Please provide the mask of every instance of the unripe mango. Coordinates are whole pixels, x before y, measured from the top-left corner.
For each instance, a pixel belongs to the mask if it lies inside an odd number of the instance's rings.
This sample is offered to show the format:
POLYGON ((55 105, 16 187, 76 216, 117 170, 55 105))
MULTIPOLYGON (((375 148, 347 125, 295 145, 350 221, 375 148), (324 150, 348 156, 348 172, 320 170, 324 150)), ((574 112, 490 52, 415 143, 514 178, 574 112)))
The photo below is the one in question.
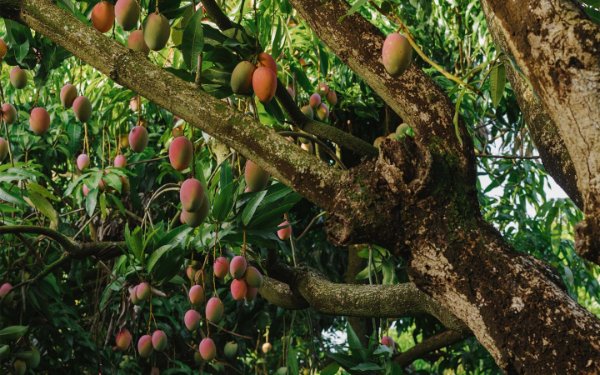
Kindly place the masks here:
POLYGON ((78 96, 73 102, 72 107, 73 105, 73 110, 78 120, 82 122, 87 122, 91 117, 92 111, 92 107, 90 101, 84 96, 78 96))
POLYGON ((78 156, 76 161, 77 167, 80 171, 82 171, 89 167, 90 163, 90 159, 88 155, 84 153, 78 156))
POLYGON ((29 121, 30 125, 30 130, 37 135, 41 135, 48 131, 50 124, 50 116, 45 109, 40 107, 35 107, 31 112, 29 121))
POLYGON ((7 157, 9 149, 8 144, 8 143, 4 138, 0 137, 0 162, 1 162, 7 157))
POLYGON ((233 93, 241 95, 248 95, 252 94, 252 80, 253 74, 255 70, 255 66, 251 62, 247 61, 243 61, 238 63, 234 69, 231 76, 230 83, 233 93))
POLYGON ((226 276, 229 269, 229 260, 225 257, 218 257, 215 261, 213 265, 213 271, 216 278, 222 279, 226 276))
POLYGON ((210 322, 214 323, 218 323, 222 320, 224 312, 224 306, 221 300, 217 297, 212 297, 207 301, 206 307, 205 314, 206 312, 206 317, 210 322))
POLYGON ((116 19, 119 24, 124 30, 128 31, 134 29, 137 25, 139 18, 140 12, 140 8, 136 0, 118 0, 115 6, 114 10, 116 19))
POLYGON ((121 134, 119 138, 119 146, 120 148, 124 148, 129 147, 129 142, 128 135, 126 134, 121 134))
POLYGON ((60 95, 61 104, 62 104, 64 108, 68 108, 67 109, 72 107, 73 103, 77 96, 77 91, 75 86, 69 83, 65 85, 61 88, 60 95))
POLYGON ((280 224, 279 227, 280 228, 277 232, 278 237, 282 240, 287 240, 291 237, 292 233, 292 229, 291 226, 287 220, 286 220, 280 224))
POLYGON ((1 112, 1 117, 4 122, 8 125, 12 124, 16 121, 17 117, 17 113, 16 109, 12 104, 8 103, 4 103, 0 108, 1 112))
POLYGON ((184 181, 181 186, 180 191, 180 199, 182 206, 183 210, 190 212, 197 211, 200 207, 205 197, 204 187, 202 185, 200 181, 194 178, 189 178, 184 181))
POLYGON ((119 168, 125 168, 127 164, 127 159, 124 155, 120 154, 116 156, 114 160, 114 167, 119 168))
POLYGON ((199 352, 203 360, 207 361, 211 361, 212 360, 216 357, 216 346, 214 342, 211 338, 204 338, 200 343, 199 348, 199 352))
POLYGON ((195 306, 199 306, 204 300, 204 290, 202 286, 199 285, 195 285, 190 288, 188 295, 191 304, 195 306))
POLYGON ((95 29, 102 33, 104 33, 112 29, 114 22, 115 14, 114 5, 106 1, 101 1, 94 6, 91 13, 91 20, 93 25, 95 29))
POLYGON ((321 103, 319 107, 317 109, 315 113, 317 118, 321 121, 326 121, 329 116, 329 110, 326 104, 322 103, 321 103))
POLYGON ((152 347, 157 351, 163 351, 167 346, 167 336, 164 331, 160 330, 157 330, 153 332, 151 340, 152 344, 152 347))
POLYGON ((245 283, 250 287, 258 288, 262 287, 263 279, 262 275, 258 269, 253 266, 248 266, 244 276, 245 283))
POLYGON ((238 350, 238 345, 235 341, 230 341, 225 344, 224 349, 224 354, 226 358, 231 359, 235 358, 237 354, 238 350))
POLYGON ((138 352, 141 358, 149 358, 153 351, 152 338, 150 335, 144 335, 139 338, 137 345, 138 352))
POLYGON ((27 367, 26 362, 20 359, 16 359, 13 364, 13 366, 15 371, 15 375, 24 375, 26 372, 27 371, 27 367))
POLYGON ((13 287, 10 283, 6 282, 7 283, 3 283, 0 287, 0 299, 4 298, 12 289, 13 287))
POLYGON ((131 149, 135 152, 142 152, 148 144, 148 132, 145 127, 141 126, 136 126, 131 129, 128 139, 131 149))
POLYGON ((4 40, 1 37, 0 40, 0 61, 6 56, 8 49, 8 47, 4 40))
POLYGON ((163 49, 167 43, 171 32, 168 20, 163 14, 151 13, 147 19, 144 28, 144 39, 148 47, 152 50, 157 51, 163 49))
POLYGON ((314 109, 318 108, 318 106, 322 103, 322 99, 320 95, 317 93, 315 93, 311 95, 309 99, 309 105, 314 109))
POLYGON ((257 66, 260 67, 264 67, 268 68, 276 74, 278 72, 276 63, 272 56, 264 52, 262 52, 258 54, 257 59, 257 66))
POLYGON ((119 350, 123 351, 126 351, 129 347, 131 345, 132 337, 131 333, 126 329, 122 329, 117 333, 115 341, 116 342, 116 346, 119 350))
POLYGON ((395 343, 393 339, 391 337, 387 336, 383 336, 380 341, 382 345, 386 346, 393 350, 395 349, 395 343))
POLYGON ((330 90, 326 97, 327 102, 332 106, 334 106, 337 104, 338 100, 336 92, 334 90, 330 90))
POLYGON ((151 288, 148 282, 143 282, 139 284, 138 284, 136 288, 136 296, 138 300, 143 301, 149 298, 151 294, 151 288))
POLYGON ((241 280, 234 279, 231 284, 230 287, 231 294, 233 299, 239 301, 243 300, 245 298, 247 291, 247 285, 245 281, 243 279, 241 280))
POLYGON ((277 77, 271 68, 263 67, 258 67, 254 72, 252 76, 252 84, 253 90, 258 99, 264 104, 266 104, 270 102, 274 96, 276 91, 277 85, 277 77))
POLYGON ((314 113, 313 109, 310 105, 306 105, 302 107, 301 110, 304 115, 310 119, 314 119, 314 113))
POLYGON ((247 262, 244 256, 236 256, 231 260, 230 267, 230 273, 234 279, 241 279, 244 275, 246 271, 247 267, 247 262))
POLYGON ((258 293, 258 288, 252 287, 248 287, 247 290, 245 298, 247 301, 251 301, 254 300, 258 293))
POLYGON ((147 56, 150 50, 146 43, 144 39, 144 35, 142 30, 133 30, 128 37, 127 44, 129 49, 139 52, 143 52, 147 56))
POLYGON ((27 76, 25 70, 22 69, 18 66, 14 66, 11 70, 9 74, 10 81, 13 87, 17 89, 23 89, 27 84, 27 76))
POLYGON ((262 345, 262 350, 264 354, 266 354, 272 350, 272 345, 269 343, 267 342, 262 345))
POLYGON ((193 331, 199 327, 201 316, 196 310, 190 309, 185 313, 184 318, 184 324, 189 331, 193 331))
POLYGON ((409 66, 412 59, 412 48, 406 37, 398 33, 392 33, 385 38, 382 50, 382 59, 385 70, 393 77, 399 77, 409 66))
POLYGON ((193 155, 193 144, 187 137, 183 136, 179 136, 172 141, 169 147, 169 159, 172 166, 175 170, 181 171, 187 169, 191 163, 193 155))
POLYGON ((262 190, 266 188, 269 181, 269 174, 261 168, 256 164, 250 160, 246 161, 244 174, 245 180, 247 186, 251 192, 256 192, 262 190))

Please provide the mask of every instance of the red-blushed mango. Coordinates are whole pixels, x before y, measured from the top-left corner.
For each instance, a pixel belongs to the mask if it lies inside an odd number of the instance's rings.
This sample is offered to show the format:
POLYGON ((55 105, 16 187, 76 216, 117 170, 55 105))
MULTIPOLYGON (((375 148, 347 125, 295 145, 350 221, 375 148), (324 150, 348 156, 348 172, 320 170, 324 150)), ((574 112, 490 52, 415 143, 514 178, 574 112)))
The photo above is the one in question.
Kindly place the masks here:
POLYGON ((71 108, 75 99, 77 98, 77 90, 75 86, 69 83, 65 85, 61 88, 60 95, 61 104, 62 104, 64 108, 71 108))
POLYGON ((334 106, 337 104, 338 100, 336 92, 334 90, 330 90, 326 97, 327 102, 332 106, 334 106))
POLYGON ((170 163, 175 170, 181 171, 187 169, 190 165, 192 160, 193 154, 193 144, 187 137, 183 136, 179 136, 172 141, 169 147, 169 157, 170 163))
POLYGON ((304 115, 310 119, 314 119, 314 113, 313 109, 310 105, 306 105, 302 107, 301 106, 301 110, 304 115))
POLYGON ((186 274, 187 278, 191 281, 194 281, 194 276, 196 272, 195 268, 191 265, 186 268, 186 274))
POLYGON ((278 228, 277 234, 281 241, 282 240, 287 240, 291 237, 292 233, 292 230, 291 226, 287 220, 286 220, 279 225, 280 230, 278 228))
POLYGON ((233 93, 241 95, 248 95, 252 94, 252 80, 253 74, 256 68, 251 62, 247 61, 242 61, 236 65, 231 75, 230 83, 233 93))
POLYGON ((91 13, 91 20, 93 25, 95 29, 102 33, 104 33, 112 29, 114 22, 115 16, 115 12, 114 5, 107 1, 101 1, 94 6, 91 13))
POLYGON ((236 256, 231 260, 230 265, 230 273, 234 279, 239 279, 243 278, 247 268, 247 261, 245 257, 241 256, 236 256))
POLYGON ((251 301, 255 299, 258 293, 258 288, 248 286, 245 298, 247 301, 251 301))
POLYGON ((214 342, 211 338, 204 338, 200 343, 199 348, 199 352, 203 360, 208 361, 209 361, 213 360, 216 356, 216 346, 214 342))
POLYGON ((157 351, 162 351, 166 348, 168 343, 167 340, 167 336, 165 332, 161 330, 157 330, 153 332, 151 340, 152 342, 152 347, 157 351))
POLYGON ((387 336, 383 336, 381 339, 380 343, 383 345, 388 347, 393 350, 395 349, 395 343, 393 339, 391 337, 387 336))
POLYGON ((89 194, 90 190, 87 186, 88 185, 82 185, 82 192, 85 198, 89 194))
POLYGON ((129 346, 131 345, 132 337, 131 333, 126 329, 121 329, 117 334, 115 340, 116 346, 119 350, 124 351, 128 350, 129 346))
POLYGON ((199 285, 195 285, 190 288, 188 295, 191 304, 195 306, 199 306, 204 300, 205 295, 203 287, 199 285))
POLYGON ((11 69, 11 70, 9 74, 9 78, 12 86, 16 88, 17 89, 23 89, 27 84, 27 76, 26 71, 17 66, 16 66, 11 69))
POLYGON ((190 212, 199 210, 202 203, 205 197, 205 193, 204 188, 199 180, 193 178, 189 178, 184 181, 181 186, 180 191, 180 199, 182 206, 183 210, 190 212))
POLYGON ((78 120, 82 122, 87 122, 91 117, 92 111, 92 107, 90 101, 84 96, 78 96, 73 102, 72 107, 73 105, 73 110, 78 120))
POLYGON ((10 125, 14 123, 17 119, 17 113, 16 109, 12 104, 8 103, 4 103, 0 108, 1 112, 1 117, 4 122, 8 125, 10 125))
POLYGON ((105 179, 101 179, 98 184, 98 188, 100 191, 104 191, 106 188, 106 184, 104 180, 105 179))
POLYGON ((82 171, 89 167, 90 163, 90 159, 88 155, 84 153, 78 156, 76 161, 77 167, 80 171, 82 171))
POLYGON ((270 69, 273 73, 277 74, 278 71, 276 63, 272 56, 264 52, 262 52, 258 54, 257 59, 257 66, 260 67, 265 67, 270 69))
POLYGON ((318 106, 322 103, 322 99, 320 95, 318 93, 314 93, 310 96, 309 101, 309 106, 313 108, 314 109, 318 108, 318 106))
POLYGON ((50 126, 50 116, 45 109, 40 107, 35 107, 31 112, 29 121, 30 125, 30 130, 37 135, 41 135, 47 132, 50 126))
POLYGON ((120 154, 116 156, 114 160, 114 167, 119 168, 125 168, 127 164, 127 159, 124 154, 120 154))
POLYGON ((152 50, 157 51, 163 49, 167 43, 171 32, 168 20, 164 15, 156 13, 151 13, 148 17, 144 26, 144 39, 148 47, 152 50))
POLYGON ((412 58, 412 47, 406 37, 398 33, 392 33, 385 38, 382 50, 382 59, 385 69, 391 76, 396 77, 400 76, 410 65, 412 58))
POLYGON ((15 372, 14 374, 17 375, 25 375, 27 371, 27 365, 25 361, 20 359, 16 359, 13 363, 13 365, 15 372))
POLYGON ((190 211, 182 210, 180 217, 180 222, 187 225, 191 227, 196 227, 200 225, 204 221, 208 215, 209 209, 209 204, 208 197, 204 196, 200 209, 196 211, 190 211))
POLYGON ((224 349, 224 354, 226 358, 231 359, 235 358, 237 354, 238 350, 238 345, 235 341, 230 341, 225 344, 224 349))
POLYGON ((1 37, 0 40, 0 61, 6 56, 8 49, 8 47, 4 40, 1 37))
POLYGON ((321 121, 325 121, 328 119, 329 115, 329 110, 326 104, 325 103, 321 103, 319 107, 317 108, 315 112, 317 119, 319 119, 321 121))
POLYGON ((134 96, 130 101, 130 108, 133 112, 137 112, 140 108, 140 99, 138 96, 134 96))
POLYGON ((218 323, 222 320, 224 312, 224 306, 220 298, 216 297, 211 297, 208 301, 206 305, 205 314, 206 312, 206 317, 210 322, 214 323, 218 323))
POLYGON ((143 283, 138 284, 136 288, 136 295, 138 299, 138 300, 142 301, 146 300, 150 297, 151 293, 151 289, 150 284, 146 282, 141 282, 143 283))
POLYGON ((272 350, 272 345, 268 342, 267 342, 263 344, 261 350, 262 348, 263 353, 266 354, 272 350))
POLYGON ((261 168, 256 164, 250 160, 246 160, 244 175, 246 184, 250 192, 255 192, 260 191, 266 188, 269 181, 269 174, 261 168))
POLYGON ((215 261, 213 265, 213 271, 216 278, 222 279, 226 276, 229 269, 229 260, 225 257, 218 257, 215 261))
POLYGON ((323 82, 324 83, 320 83, 317 88, 317 93, 322 97, 326 97, 326 95, 330 92, 330 88, 327 84, 323 82))
POLYGON ((116 19, 118 23, 124 30, 129 31, 135 28, 139 19, 140 12, 140 8, 138 4, 137 0, 118 0, 115 6, 114 10, 116 19))
POLYGON ((137 345, 138 352, 141 358, 149 358, 153 351, 152 338, 150 335, 144 335, 139 338, 137 345))
POLYGON ((258 288, 262 287, 263 279, 262 275, 258 269, 253 266, 248 266, 245 273, 244 278, 246 284, 250 287, 258 288))
POLYGON ((6 282, 0 286, 0 299, 5 297, 12 289, 13 287, 10 283, 6 282))
POLYGON ((0 162, 2 162, 7 156, 9 152, 9 147, 8 143, 4 138, 0 137, 0 162))
POLYGON ((148 143, 148 132, 146 128, 142 126, 136 126, 131 129, 128 139, 131 149, 135 152, 142 152, 146 147, 148 143))
POLYGON ((275 73, 269 68, 265 67, 258 67, 254 72, 252 76, 252 84, 253 90, 258 99, 264 104, 268 103, 272 100, 275 95, 276 90, 277 86, 277 77, 275 73))
POLYGON ((193 331, 197 329, 199 326, 201 320, 201 316, 200 313, 195 310, 191 309, 185 313, 184 318, 184 324, 189 331, 193 331))
POLYGON ((144 39, 144 35, 142 30, 135 30, 129 34, 127 41, 128 48, 135 51, 144 53, 147 56, 150 50, 146 43, 144 39))
POLYGON ((244 280, 240 280, 234 279, 231 284, 230 287, 231 294, 233 299, 239 301, 243 300, 245 298, 247 291, 248 286, 244 280))

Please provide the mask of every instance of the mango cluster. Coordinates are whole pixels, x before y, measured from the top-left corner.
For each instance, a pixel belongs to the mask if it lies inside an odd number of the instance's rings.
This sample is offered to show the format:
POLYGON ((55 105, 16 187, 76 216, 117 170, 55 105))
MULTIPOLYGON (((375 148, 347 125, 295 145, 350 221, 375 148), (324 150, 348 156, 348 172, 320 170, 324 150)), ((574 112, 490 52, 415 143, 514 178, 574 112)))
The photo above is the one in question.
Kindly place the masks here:
POLYGON ((270 102, 275 95, 277 87, 277 66, 274 59, 268 53, 262 52, 258 54, 256 65, 249 61, 243 61, 237 64, 232 73, 230 82, 233 93, 240 95, 252 95, 253 92, 262 104, 266 104, 270 102))
POLYGON ((208 196, 203 186, 200 181, 194 178, 187 178, 182 184, 180 188, 180 200, 182 207, 180 218, 181 223, 186 224, 192 227, 197 227, 205 220, 208 215, 210 207, 208 196))
POLYGON ((328 103, 330 106, 334 106, 338 103, 337 93, 325 83, 320 83, 317 88, 316 92, 311 95, 309 99, 309 103, 301 108, 304 115, 311 119, 317 119, 320 121, 327 121, 330 113, 328 103))

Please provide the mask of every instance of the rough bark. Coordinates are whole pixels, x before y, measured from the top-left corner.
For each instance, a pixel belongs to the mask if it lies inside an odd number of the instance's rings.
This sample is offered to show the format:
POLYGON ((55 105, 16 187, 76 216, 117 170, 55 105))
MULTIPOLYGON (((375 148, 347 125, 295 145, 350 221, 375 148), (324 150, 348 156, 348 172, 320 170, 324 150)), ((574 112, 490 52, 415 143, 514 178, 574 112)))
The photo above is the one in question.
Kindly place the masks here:
POLYGON ((577 247, 580 254, 590 260, 600 264, 600 210, 600 27, 588 18, 580 8, 571 1, 559 0, 529 0, 523 1, 481 0, 491 30, 496 35, 495 39, 504 41, 506 52, 513 56, 517 64, 531 83, 546 112, 556 125, 569 153, 577 175, 577 185, 584 202, 585 221, 577 228, 577 247))
POLYGON ((307 198, 325 208, 329 207, 331 203, 330 197, 336 192, 335 182, 339 180, 341 172, 327 166, 324 162, 292 145, 273 131, 230 107, 225 103, 197 89, 194 84, 182 80, 153 64, 141 54, 132 51, 77 20, 72 15, 58 7, 48 0, 23 0, 17 4, 11 0, 0 0, 0 17, 14 17, 68 50, 118 83, 129 88, 218 139, 258 164, 283 183, 292 187, 307 198))

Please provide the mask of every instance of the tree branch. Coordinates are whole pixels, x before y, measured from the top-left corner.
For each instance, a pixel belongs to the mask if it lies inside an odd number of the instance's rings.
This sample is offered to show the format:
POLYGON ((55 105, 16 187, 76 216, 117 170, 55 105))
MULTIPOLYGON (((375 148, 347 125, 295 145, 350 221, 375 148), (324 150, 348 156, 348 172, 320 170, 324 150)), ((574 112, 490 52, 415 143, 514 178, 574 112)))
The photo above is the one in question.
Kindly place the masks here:
MULTIPOLYGON (((197 89, 193 83, 184 81, 156 66, 146 59, 143 54, 134 52, 98 32, 88 25, 83 24, 66 11, 59 8, 48 0, 23 0, 20 4, 20 11, 17 18, 31 28, 62 46, 118 83, 142 95, 218 139, 258 164, 283 183, 293 188, 308 199, 324 208, 329 208, 342 172, 328 166, 317 158, 292 145, 273 131, 230 107, 225 103, 197 89)), ((15 16, 14 8, 10 8, 7 0, 0 0, 0 16, 15 16)))
POLYGON ((393 357, 394 362, 403 367, 406 367, 416 360, 422 358, 429 353, 461 341, 470 336, 470 334, 456 331, 448 330, 431 337, 427 338, 410 349, 393 357))

